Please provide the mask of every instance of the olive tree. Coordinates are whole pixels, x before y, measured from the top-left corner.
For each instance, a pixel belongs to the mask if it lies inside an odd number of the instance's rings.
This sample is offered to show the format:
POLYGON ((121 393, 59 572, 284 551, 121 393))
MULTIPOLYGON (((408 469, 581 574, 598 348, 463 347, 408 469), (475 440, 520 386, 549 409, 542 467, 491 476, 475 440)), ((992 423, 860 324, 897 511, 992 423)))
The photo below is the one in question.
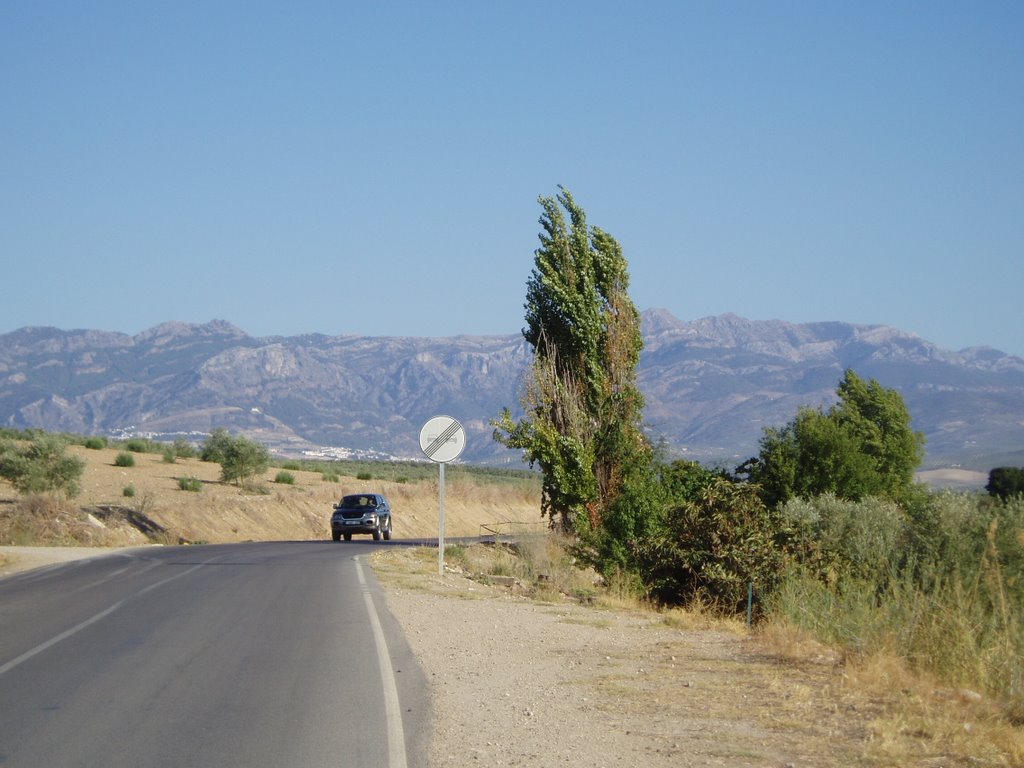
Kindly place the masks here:
POLYGON ((34 436, 27 442, 4 441, 0 446, 0 477, 7 479, 21 494, 46 493, 55 493, 73 497, 79 493, 81 477, 86 464, 81 458, 67 455, 65 441, 58 436, 42 433, 34 436))
POLYGON ((253 477, 266 471, 270 463, 270 453, 264 445, 244 437, 230 435, 222 428, 217 428, 210 436, 204 444, 201 454, 203 460, 222 464, 221 478, 223 482, 239 482, 253 477))

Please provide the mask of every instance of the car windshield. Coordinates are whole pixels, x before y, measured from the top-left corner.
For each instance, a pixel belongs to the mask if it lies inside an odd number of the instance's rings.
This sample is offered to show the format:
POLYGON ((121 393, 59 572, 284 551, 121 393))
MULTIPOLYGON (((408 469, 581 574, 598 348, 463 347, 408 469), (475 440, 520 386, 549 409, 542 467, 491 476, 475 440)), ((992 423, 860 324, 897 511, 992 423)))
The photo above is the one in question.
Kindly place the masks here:
POLYGON ((355 507, 376 507, 378 503, 375 496, 362 494, 364 495, 352 495, 343 497, 340 506, 348 508, 355 507))

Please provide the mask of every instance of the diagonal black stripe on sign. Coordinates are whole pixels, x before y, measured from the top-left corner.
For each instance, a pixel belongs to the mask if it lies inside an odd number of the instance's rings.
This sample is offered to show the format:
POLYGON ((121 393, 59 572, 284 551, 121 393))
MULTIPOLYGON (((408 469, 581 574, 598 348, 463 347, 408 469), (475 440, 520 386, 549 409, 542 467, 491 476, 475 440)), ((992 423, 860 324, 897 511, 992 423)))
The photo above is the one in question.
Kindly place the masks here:
POLYGON ((460 427, 458 421, 453 421, 423 452, 430 458, 458 431, 460 427))

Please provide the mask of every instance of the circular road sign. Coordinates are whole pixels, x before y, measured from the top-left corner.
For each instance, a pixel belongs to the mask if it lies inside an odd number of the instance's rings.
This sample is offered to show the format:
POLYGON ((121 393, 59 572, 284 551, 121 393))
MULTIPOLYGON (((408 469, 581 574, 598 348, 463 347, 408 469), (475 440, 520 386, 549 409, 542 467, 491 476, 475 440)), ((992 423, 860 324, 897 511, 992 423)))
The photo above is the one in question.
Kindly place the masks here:
POLYGON ((465 430, 457 420, 451 417, 442 415, 433 417, 427 421, 421 429, 419 436, 419 441, 421 449, 426 456, 437 463, 446 463, 454 460, 461 454, 465 446, 466 438, 465 430))

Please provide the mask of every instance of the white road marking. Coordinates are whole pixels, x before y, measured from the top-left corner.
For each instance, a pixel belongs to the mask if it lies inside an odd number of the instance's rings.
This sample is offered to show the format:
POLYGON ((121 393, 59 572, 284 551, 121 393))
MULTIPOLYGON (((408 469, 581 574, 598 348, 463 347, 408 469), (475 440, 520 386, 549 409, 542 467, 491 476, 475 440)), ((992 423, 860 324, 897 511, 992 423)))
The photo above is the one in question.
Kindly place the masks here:
POLYGON ((101 620, 115 611, 124 604, 125 600, 121 600, 98 614, 40 644, 12 660, 0 666, 0 676, 26 661, 93 624, 101 620))
POLYGON ((389 756, 388 768, 407 768, 407 762, 403 724, 395 677, 382 627, 366 580, 358 557, 354 557, 357 574, 367 608, 374 637, 383 687, 389 756))
MULTIPOLYGON (((0 666, 0 675, 4 674, 37 655, 106 617, 122 606, 129 598, 125 598, 77 625, 53 637, 0 666)), ((132 597, 138 597, 166 584, 189 574, 218 558, 211 559, 136 592, 132 597)))

